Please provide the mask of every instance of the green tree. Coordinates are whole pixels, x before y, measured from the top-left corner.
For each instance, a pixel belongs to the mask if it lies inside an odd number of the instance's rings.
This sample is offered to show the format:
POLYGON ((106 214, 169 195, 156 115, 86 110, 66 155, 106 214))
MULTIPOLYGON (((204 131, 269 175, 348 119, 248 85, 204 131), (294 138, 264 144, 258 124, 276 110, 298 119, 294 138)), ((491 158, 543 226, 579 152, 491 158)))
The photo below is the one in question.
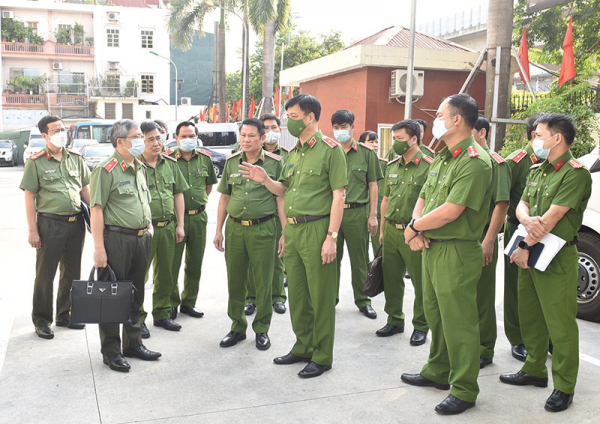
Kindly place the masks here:
POLYGON ((27 27, 21 22, 10 18, 2 18, 1 22, 2 30, 1 32, 2 40, 12 42, 27 42, 35 44, 43 44, 44 39, 34 33, 33 28, 27 27))

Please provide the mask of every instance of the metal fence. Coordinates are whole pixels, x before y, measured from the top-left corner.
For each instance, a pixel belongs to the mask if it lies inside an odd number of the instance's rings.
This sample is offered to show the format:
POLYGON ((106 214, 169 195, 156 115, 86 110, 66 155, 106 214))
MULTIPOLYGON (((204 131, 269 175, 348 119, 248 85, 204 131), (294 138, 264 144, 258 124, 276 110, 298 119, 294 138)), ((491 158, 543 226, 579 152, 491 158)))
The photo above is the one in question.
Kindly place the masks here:
MULTIPOLYGON (((589 89, 582 91, 573 93, 569 100, 571 104, 586 106, 595 113, 600 113, 600 89, 590 87, 589 89)), ((517 93, 513 93, 511 100, 511 113, 523 112, 531 105, 534 103, 531 94, 528 92, 519 92, 517 93)), ((552 96, 551 93, 535 93, 538 100, 548 99, 552 96)))

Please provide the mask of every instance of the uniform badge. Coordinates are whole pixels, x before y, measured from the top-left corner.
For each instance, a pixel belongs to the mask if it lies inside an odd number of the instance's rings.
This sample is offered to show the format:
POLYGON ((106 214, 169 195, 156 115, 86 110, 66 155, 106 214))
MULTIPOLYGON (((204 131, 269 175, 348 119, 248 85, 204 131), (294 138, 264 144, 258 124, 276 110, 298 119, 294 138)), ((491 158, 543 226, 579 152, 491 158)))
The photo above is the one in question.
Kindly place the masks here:
POLYGON ((130 185, 131 183, 131 181, 129 180, 127 181, 121 181, 119 182, 119 186, 121 186, 130 185))
POLYGON ((230 174, 230 178, 234 178, 242 176, 241 175, 241 173, 233 173, 235 174, 230 174))
POLYGON ((389 174, 388 177, 391 178, 397 178, 398 176, 398 174, 389 174))
POLYGON ((55 173, 57 171, 54 169, 50 169, 52 170, 45 170, 44 173, 47 174, 55 173))
POLYGON ((127 163, 126 165, 125 161, 121 161, 120 164, 121 167, 124 172, 127 168, 127 163))
POLYGON ((470 158, 477 157, 479 156, 479 154, 477 150, 474 146, 469 146, 468 149, 468 154, 470 158))
POLYGON ((554 165, 556 171, 560 170, 564 164, 562 160, 561 160, 554 165))
POLYGON ((457 148, 452 151, 452 155, 454 159, 455 158, 462 152, 462 150, 459 145, 457 148))

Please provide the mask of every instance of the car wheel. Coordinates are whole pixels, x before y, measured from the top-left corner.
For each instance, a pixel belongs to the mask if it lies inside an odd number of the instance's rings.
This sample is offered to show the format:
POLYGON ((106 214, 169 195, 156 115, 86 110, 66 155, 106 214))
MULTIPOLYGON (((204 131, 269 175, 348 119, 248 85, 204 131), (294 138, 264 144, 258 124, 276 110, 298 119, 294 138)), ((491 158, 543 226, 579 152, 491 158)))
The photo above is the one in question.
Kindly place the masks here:
POLYGON ((578 291, 578 310, 577 317, 586 320, 600 322, 600 237, 593 233, 581 232, 579 236, 578 248, 579 256, 578 291))
POLYGON ((12 161, 10 161, 9 165, 10 167, 14 167, 15 165, 15 163, 13 159, 12 161))
POLYGON ((222 171, 220 167, 216 164, 213 164, 213 166, 215 173, 217 177, 221 177, 222 171))

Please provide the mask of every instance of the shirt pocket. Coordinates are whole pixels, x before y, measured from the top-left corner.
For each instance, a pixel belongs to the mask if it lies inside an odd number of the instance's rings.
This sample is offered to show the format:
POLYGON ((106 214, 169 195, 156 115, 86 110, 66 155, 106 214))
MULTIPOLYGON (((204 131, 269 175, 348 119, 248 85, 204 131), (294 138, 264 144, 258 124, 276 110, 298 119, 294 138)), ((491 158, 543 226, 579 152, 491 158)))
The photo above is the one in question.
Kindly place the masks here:
POLYGON ((318 189, 322 184, 322 175, 323 171, 321 167, 305 166, 301 172, 301 178, 300 185, 308 189, 318 189))
POLYGON ((137 194, 136 189, 131 185, 125 185, 123 186, 119 186, 117 189, 119 193, 119 194, 128 196, 130 195, 132 196, 137 194))
POLYGON ((175 183, 173 175, 170 173, 165 173, 162 178, 164 186, 166 190, 171 190, 172 192, 175 183))
POLYGON ((209 175, 207 170, 205 169, 197 169, 192 173, 192 177, 191 179, 193 188, 194 187, 205 187, 208 176, 209 175))
POLYGON ((245 182, 243 177, 241 176, 236 176, 234 177, 230 177, 229 182, 232 188, 232 193, 236 188, 241 189, 245 182))
POLYGON ((60 174, 57 172, 55 173, 46 173, 42 174, 42 187, 48 191, 62 191, 62 179, 60 174))
POLYGON ((357 182, 362 182, 366 183, 366 178, 367 168, 366 164, 358 164, 356 165, 352 165, 351 167, 350 174, 350 178, 357 182))

